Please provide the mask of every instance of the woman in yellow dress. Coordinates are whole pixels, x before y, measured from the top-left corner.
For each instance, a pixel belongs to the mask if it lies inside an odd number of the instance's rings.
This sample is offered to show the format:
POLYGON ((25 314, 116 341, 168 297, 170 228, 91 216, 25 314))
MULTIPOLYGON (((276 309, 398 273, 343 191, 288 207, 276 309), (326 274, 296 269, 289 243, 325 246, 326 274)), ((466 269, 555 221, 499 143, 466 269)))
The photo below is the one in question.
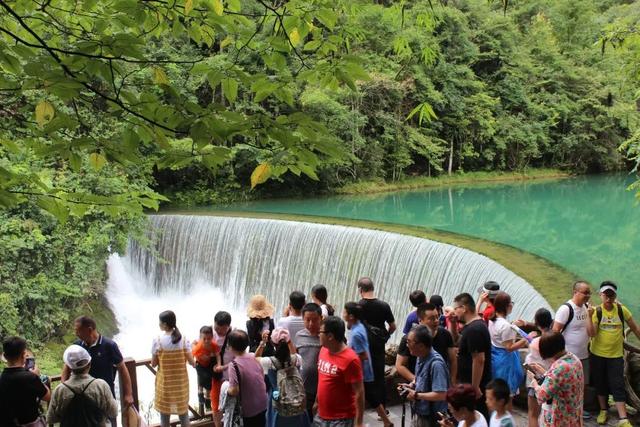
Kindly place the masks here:
POLYGON ((158 366, 155 384, 155 399, 154 406, 161 416, 161 427, 170 427, 170 414, 178 414, 182 427, 190 425, 188 409, 189 387, 186 364, 195 365, 188 340, 182 336, 176 325, 176 315, 171 311, 165 311, 159 314, 159 326, 164 333, 155 339, 152 346, 152 367, 158 366))

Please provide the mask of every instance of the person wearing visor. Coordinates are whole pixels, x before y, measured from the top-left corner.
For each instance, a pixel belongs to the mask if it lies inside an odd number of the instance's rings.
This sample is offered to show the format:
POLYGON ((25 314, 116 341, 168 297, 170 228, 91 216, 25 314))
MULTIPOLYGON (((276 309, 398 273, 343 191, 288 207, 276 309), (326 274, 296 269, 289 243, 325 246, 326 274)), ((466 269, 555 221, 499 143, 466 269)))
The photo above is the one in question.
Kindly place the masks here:
POLYGON ((478 288, 478 292, 480 293, 476 307, 476 311, 483 319, 487 324, 493 316, 495 312, 494 303, 495 298, 500 290, 500 287, 498 283, 494 281, 486 281, 482 287, 478 288))
POLYGON ((640 330, 633 319, 630 311, 617 300, 617 285, 609 281, 605 281, 600 284, 599 292, 602 304, 597 306, 588 323, 589 334, 593 336, 591 343, 591 364, 594 384, 600 409, 597 422, 602 425, 607 423, 608 411, 607 399, 609 394, 612 395, 620 419, 617 425, 625 427, 632 425, 627 418, 627 413, 625 405, 626 395, 624 381, 624 365, 623 352, 625 323, 640 339, 640 330))

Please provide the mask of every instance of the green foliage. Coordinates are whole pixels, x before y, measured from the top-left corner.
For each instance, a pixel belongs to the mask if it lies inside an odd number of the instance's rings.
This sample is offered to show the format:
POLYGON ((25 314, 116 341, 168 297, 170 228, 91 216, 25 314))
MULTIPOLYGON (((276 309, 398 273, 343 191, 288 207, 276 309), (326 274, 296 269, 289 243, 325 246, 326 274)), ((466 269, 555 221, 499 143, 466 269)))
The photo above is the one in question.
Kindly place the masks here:
POLYGON ((366 181, 389 182, 391 187, 424 177, 461 176, 470 171, 523 171, 533 168, 558 168, 574 172, 598 172, 627 168, 627 158, 638 166, 640 149, 636 103, 640 78, 639 3, 620 0, 534 0, 519 2, 477 0, 381 2, 334 0, 208 0, 150 1, 0 0, 0 255, 1 334, 19 332, 36 341, 60 334, 61 328, 84 299, 102 296, 104 285, 104 261, 110 250, 122 250, 127 236, 144 226, 143 213, 170 201, 182 205, 209 204, 249 198, 330 192, 366 181), (38 314, 34 322, 22 322, 25 312, 38 314))

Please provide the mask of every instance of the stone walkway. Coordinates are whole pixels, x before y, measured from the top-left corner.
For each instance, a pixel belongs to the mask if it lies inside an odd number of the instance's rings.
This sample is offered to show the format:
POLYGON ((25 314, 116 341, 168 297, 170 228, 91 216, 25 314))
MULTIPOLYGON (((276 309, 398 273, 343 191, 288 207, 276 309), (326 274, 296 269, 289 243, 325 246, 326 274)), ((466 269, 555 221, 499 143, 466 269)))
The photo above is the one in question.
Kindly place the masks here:
MULTIPOLYGON (((515 407, 513 413, 517 427, 527 427, 527 415, 526 408, 515 407)), ((391 421, 393 422, 395 427, 401 427, 402 405, 395 405, 389 407, 391 421)), ((376 412, 370 408, 365 411, 364 423, 370 427, 378 426, 382 426, 382 422, 378 421, 376 412)), ((614 408, 610 408, 610 413, 608 426, 616 427, 618 421, 617 414, 614 408)), ((595 420, 596 413, 591 419, 585 420, 584 427, 595 427, 599 426, 595 420)), ((408 404, 406 410, 406 414, 405 427, 410 427, 410 409, 408 404)), ((631 420, 632 424, 640 427, 640 417, 636 414, 631 420)))

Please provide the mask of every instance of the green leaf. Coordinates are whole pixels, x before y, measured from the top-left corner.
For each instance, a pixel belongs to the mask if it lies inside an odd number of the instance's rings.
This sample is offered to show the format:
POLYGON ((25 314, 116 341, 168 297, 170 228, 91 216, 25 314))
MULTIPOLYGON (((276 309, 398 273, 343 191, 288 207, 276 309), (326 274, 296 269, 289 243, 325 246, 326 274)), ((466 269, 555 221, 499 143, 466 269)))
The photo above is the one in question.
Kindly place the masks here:
POLYGON ((95 152, 89 155, 89 161, 90 165, 94 168, 94 170, 98 171, 103 168, 107 161, 105 157, 102 154, 95 152))
POLYGON ((231 103, 234 103, 237 97, 238 89, 238 83, 235 79, 231 78, 226 78, 222 80, 222 87, 225 98, 231 103))
POLYGON ((67 221, 69 214, 69 210, 65 204, 55 199, 45 196, 39 196, 36 201, 37 205, 55 217, 61 222, 64 223, 67 221))
POLYGON ((0 46, 0 66, 6 71, 10 73, 16 74, 20 74, 21 70, 21 65, 19 59, 12 55, 6 52, 2 46, 0 46))
POLYGON ((325 26, 330 30, 333 30, 337 21, 337 15, 333 10, 329 9, 321 9, 316 13, 315 17, 325 26))
POLYGON ((321 40, 313 40, 305 44, 303 49, 306 51, 312 51, 317 49, 321 46, 323 41, 321 40))
POLYGON ((302 173, 303 173, 313 180, 318 181, 319 179, 317 175, 312 167, 306 164, 302 163, 298 163, 297 165, 302 173))
POLYGON ((254 189, 258 185, 265 182, 271 175, 271 167, 269 163, 260 163, 254 170, 251 175, 251 189, 254 189))
POLYGON ((71 152, 69 156, 69 162, 71 167, 75 172, 79 172, 81 168, 82 164, 82 160, 80 156, 77 153, 71 152))
POLYGON ((8 151, 14 154, 19 154, 21 151, 19 147, 15 142, 8 140, 4 139, 0 139, 0 145, 4 146, 8 151))
POLYGON ((193 0, 185 0, 184 7, 184 14, 187 15, 192 11, 193 7, 193 0))
POLYGON ((37 124, 42 127, 48 123, 53 119, 54 115, 54 109, 52 105, 48 102, 42 99, 37 105, 35 111, 35 116, 37 124))

